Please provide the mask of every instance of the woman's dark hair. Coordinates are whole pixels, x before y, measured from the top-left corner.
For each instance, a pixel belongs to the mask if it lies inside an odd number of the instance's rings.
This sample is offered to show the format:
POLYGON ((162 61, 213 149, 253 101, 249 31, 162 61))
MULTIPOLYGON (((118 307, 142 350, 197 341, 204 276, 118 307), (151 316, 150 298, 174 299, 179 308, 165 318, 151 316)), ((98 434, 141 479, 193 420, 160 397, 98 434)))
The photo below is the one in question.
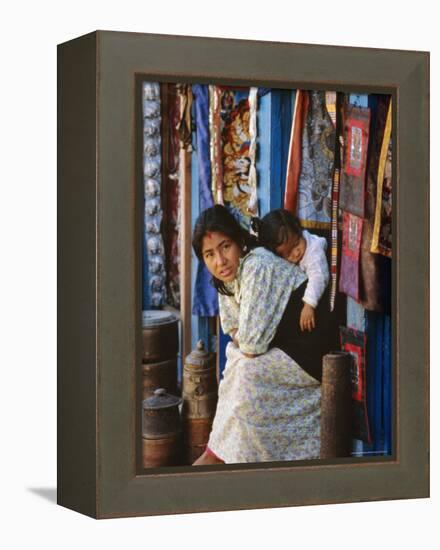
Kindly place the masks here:
POLYGON ((253 230, 258 236, 258 241, 260 245, 276 253, 276 249, 288 239, 289 234, 293 234, 299 238, 303 235, 299 220, 290 211, 283 209, 278 209, 269 212, 262 219, 256 218, 251 218, 251 226, 253 230))
MULTIPOLYGON (((204 261, 202 252, 203 238, 210 232, 221 232, 233 241, 244 251, 248 251, 258 246, 257 239, 245 230, 227 208, 221 205, 216 205, 201 212, 195 223, 192 240, 192 245, 195 253, 199 261, 204 261)), ((212 277, 213 284, 219 293, 226 295, 232 295, 226 288, 224 282, 212 277)))

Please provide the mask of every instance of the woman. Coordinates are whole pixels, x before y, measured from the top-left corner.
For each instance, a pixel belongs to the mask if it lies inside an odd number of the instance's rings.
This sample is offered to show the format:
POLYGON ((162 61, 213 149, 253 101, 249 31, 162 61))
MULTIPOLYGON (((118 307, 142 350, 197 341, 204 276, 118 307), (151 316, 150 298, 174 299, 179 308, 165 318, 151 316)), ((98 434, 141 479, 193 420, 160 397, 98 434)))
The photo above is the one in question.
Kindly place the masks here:
POLYGON ((193 235, 193 248, 200 261, 204 261, 213 278, 213 282, 219 294, 220 316, 223 331, 231 335, 233 342, 229 343, 226 350, 227 362, 219 389, 219 400, 207 449, 194 465, 222 463, 252 462, 319 458, 320 408, 320 368, 322 355, 318 331, 302 334, 299 327, 299 319, 306 282, 306 277, 299 267, 289 263, 256 244, 256 238, 245 232, 225 207, 217 205, 202 212, 196 223, 193 235))

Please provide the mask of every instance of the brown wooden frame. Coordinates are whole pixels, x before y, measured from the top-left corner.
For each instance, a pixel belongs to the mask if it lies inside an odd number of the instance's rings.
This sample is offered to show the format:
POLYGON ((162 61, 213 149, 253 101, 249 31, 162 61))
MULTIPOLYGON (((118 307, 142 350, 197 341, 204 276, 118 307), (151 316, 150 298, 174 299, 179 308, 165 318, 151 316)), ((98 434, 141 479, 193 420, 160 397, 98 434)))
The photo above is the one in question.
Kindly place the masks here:
POLYGON ((429 53, 400 51, 99 31, 58 46, 58 318, 58 504, 98 518, 406 498, 429 496, 429 53), (153 81, 217 83, 393 94, 394 172, 396 176, 393 225, 393 322, 394 456, 358 459, 212 466, 196 469, 189 467, 162 469, 139 475, 136 436, 139 431, 136 391, 141 352, 140 280, 141 204, 138 185, 135 125, 135 91, 137 74, 153 81))

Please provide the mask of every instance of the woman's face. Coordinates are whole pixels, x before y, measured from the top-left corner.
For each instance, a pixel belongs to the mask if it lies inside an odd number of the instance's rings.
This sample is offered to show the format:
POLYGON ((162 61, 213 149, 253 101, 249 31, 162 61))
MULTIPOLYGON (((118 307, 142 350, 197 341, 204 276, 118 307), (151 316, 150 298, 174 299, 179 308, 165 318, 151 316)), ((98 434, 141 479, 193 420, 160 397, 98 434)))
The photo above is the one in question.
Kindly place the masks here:
POLYGON ((208 270, 214 277, 223 282, 230 282, 234 280, 236 276, 242 251, 238 244, 226 235, 220 232, 209 232, 204 237, 202 243, 202 256, 208 270))

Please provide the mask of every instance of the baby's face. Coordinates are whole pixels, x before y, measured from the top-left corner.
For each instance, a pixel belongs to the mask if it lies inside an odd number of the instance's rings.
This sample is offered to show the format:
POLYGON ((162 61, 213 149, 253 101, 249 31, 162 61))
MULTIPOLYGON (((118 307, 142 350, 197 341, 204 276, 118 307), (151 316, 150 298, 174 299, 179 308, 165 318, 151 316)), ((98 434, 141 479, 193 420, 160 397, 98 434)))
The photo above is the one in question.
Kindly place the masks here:
POLYGON ((276 249, 276 254, 293 264, 299 264, 304 255, 306 248, 306 242, 303 236, 299 237, 297 235, 289 234, 287 239, 280 245, 276 249))

